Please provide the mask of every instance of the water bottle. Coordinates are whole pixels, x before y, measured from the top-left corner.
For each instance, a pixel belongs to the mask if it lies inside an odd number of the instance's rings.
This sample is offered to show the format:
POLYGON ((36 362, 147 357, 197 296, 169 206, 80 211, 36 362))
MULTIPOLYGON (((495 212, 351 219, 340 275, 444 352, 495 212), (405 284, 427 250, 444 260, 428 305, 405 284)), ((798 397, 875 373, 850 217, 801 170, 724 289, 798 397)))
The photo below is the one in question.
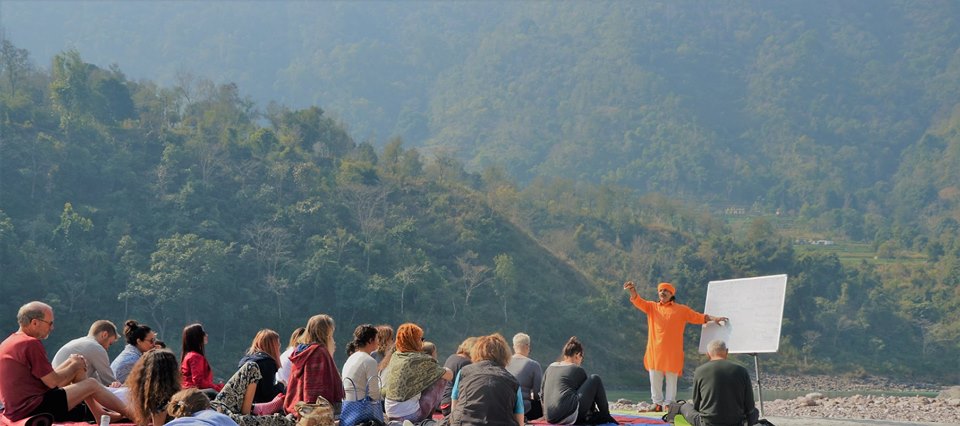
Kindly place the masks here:
POLYGON ((101 415, 100 422, 100 426, 109 426, 110 424, 110 416, 105 414, 103 415, 101 415))

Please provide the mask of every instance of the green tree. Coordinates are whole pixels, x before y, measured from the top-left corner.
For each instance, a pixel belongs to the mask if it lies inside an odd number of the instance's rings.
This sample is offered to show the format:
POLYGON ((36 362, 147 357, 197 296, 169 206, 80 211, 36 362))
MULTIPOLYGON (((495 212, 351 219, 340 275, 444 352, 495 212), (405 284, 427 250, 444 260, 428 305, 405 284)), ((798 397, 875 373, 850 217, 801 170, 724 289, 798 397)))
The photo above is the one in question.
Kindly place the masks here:
POLYGON ((196 320, 198 301, 223 300, 231 280, 229 272, 234 246, 221 241, 204 239, 194 234, 175 234, 170 237, 161 239, 157 243, 156 249, 150 256, 149 271, 137 273, 128 285, 123 297, 136 299, 145 306, 160 330, 165 330, 173 310, 179 311, 179 318, 184 321, 196 320))

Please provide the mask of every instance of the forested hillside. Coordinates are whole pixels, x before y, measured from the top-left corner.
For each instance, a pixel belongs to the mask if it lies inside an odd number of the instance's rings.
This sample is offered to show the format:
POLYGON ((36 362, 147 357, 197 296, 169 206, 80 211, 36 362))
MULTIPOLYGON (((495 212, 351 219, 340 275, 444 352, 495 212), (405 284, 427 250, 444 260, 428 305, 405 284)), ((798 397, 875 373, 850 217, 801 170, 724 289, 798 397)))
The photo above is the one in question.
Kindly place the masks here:
POLYGON ((275 101, 294 109, 320 105, 355 139, 382 148, 393 135, 430 156, 459 158, 472 173, 496 164, 524 185, 539 176, 566 177, 598 184, 608 183, 719 208, 730 205, 797 218, 803 228, 821 235, 920 252, 943 250, 942 229, 955 228, 960 214, 955 131, 960 85, 960 5, 952 1, 779 1, 760 2, 620 1, 591 2, 200 2, 185 8, 178 2, 4 2, 0 14, 7 35, 43 60, 74 47, 94 64, 117 64, 135 79, 146 78, 167 86, 187 86, 208 77, 220 84, 236 83, 260 105, 275 101))
MULTIPOLYGON (((329 313, 337 320, 337 341, 344 343, 355 324, 417 321, 446 354, 465 336, 498 331, 508 335, 523 330, 535 337, 534 357, 549 362, 569 335, 580 335, 590 352, 587 366, 618 386, 646 386, 640 358, 645 340, 645 318, 629 306, 620 284, 634 278, 650 296, 657 280, 677 282, 683 302, 702 308, 707 280, 787 272, 791 276, 780 352, 769 360, 770 369, 787 372, 867 373, 956 381, 960 363, 959 249, 954 230, 940 235, 941 250, 920 268, 899 264, 842 264, 836 255, 796 250, 768 219, 753 219, 742 234, 695 204, 656 194, 639 196, 633 188, 544 176, 521 184, 500 166, 474 173, 450 155, 426 155, 395 137, 381 148, 353 139, 346 124, 331 119, 319 105, 296 109, 277 104, 261 107, 245 95, 242 86, 199 79, 168 86, 127 78, 121 68, 90 64, 73 49, 53 56, 49 71, 38 66, 28 51, 5 39, 0 47, 0 281, 5 296, 0 302, 0 314, 11 331, 16 308, 26 300, 43 299, 56 307, 58 328, 47 343, 48 351, 81 334, 92 320, 136 318, 158 329, 161 338, 176 346, 182 325, 201 320, 211 333, 210 353, 218 377, 226 377, 258 328, 271 327, 284 335, 315 313, 329 313)), ((957 145, 956 126, 944 125, 910 150, 911 165, 927 159, 944 165, 957 145)), ((937 186, 930 169, 904 166, 902 174, 937 186)), ((696 365, 695 332, 688 332, 689 363, 696 365)))

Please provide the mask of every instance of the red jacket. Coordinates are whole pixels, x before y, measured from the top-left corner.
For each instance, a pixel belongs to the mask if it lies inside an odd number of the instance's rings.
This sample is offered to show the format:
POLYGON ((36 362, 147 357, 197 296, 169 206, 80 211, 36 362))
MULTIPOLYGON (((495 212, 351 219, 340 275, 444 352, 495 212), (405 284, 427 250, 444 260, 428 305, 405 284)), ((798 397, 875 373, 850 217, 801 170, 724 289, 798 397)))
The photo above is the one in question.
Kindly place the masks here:
POLYGON ((188 352, 184 357, 181 364, 182 382, 182 388, 214 389, 219 392, 223 388, 224 384, 215 384, 213 381, 213 375, 211 367, 204 356, 196 352, 188 352))
POLYGON ((317 344, 311 344, 305 346, 301 345, 290 358, 292 366, 291 372, 284 401, 284 407, 288 413, 296 414, 295 404, 300 401, 315 403, 318 396, 322 396, 334 405, 340 403, 344 397, 344 392, 341 377, 331 355, 324 346, 317 344))

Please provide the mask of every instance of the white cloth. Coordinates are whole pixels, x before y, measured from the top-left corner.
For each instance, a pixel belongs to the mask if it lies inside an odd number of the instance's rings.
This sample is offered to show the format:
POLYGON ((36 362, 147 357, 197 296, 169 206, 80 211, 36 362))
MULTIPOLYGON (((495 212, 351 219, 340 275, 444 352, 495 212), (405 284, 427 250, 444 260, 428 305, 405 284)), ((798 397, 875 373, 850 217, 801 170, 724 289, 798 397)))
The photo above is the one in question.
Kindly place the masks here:
POLYGON ((121 387, 117 387, 115 388, 111 387, 107 387, 107 390, 111 392, 115 396, 127 405, 129 402, 129 388, 125 386, 121 387))
POLYGON ((651 386, 652 403, 665 406, 676 401, 676 397, 678 376, 676 373, 650 370, 649 374, 651 386), (665 379, 666 381, 666 393, 664 396, 663 385, 665 379))
POLYGON ((419 401, 422 393, 418 393, 411 399, 404 401, 395 401, 388 398, 385 401, 385 409, 386 415, 390 418, 402 418, 411 416, 419 412, 420 408, 419 401))
POLYGON ((288 383, 291 372, 292 366, 290 359, 290 357, 296 348, 294 347, 290 347, 285 350, 280 356, 280 367, 275 375, 276 381, 284 383, 286 385, 288 383))
POLYGON ((358 399, 362 399, 365 395, 365 387, 369 386, 369 396, 374 400, 380 400, 380 383, 376 378, 378 374, 378 366, 376 361, 372 356, 365 352, 361 351, 357 351, 350 356, 346 361, 342 370, 343 385, 345 393, 344 401, 352 401, 358 399), (352 383, 346 379, 351 379, 352 383))

